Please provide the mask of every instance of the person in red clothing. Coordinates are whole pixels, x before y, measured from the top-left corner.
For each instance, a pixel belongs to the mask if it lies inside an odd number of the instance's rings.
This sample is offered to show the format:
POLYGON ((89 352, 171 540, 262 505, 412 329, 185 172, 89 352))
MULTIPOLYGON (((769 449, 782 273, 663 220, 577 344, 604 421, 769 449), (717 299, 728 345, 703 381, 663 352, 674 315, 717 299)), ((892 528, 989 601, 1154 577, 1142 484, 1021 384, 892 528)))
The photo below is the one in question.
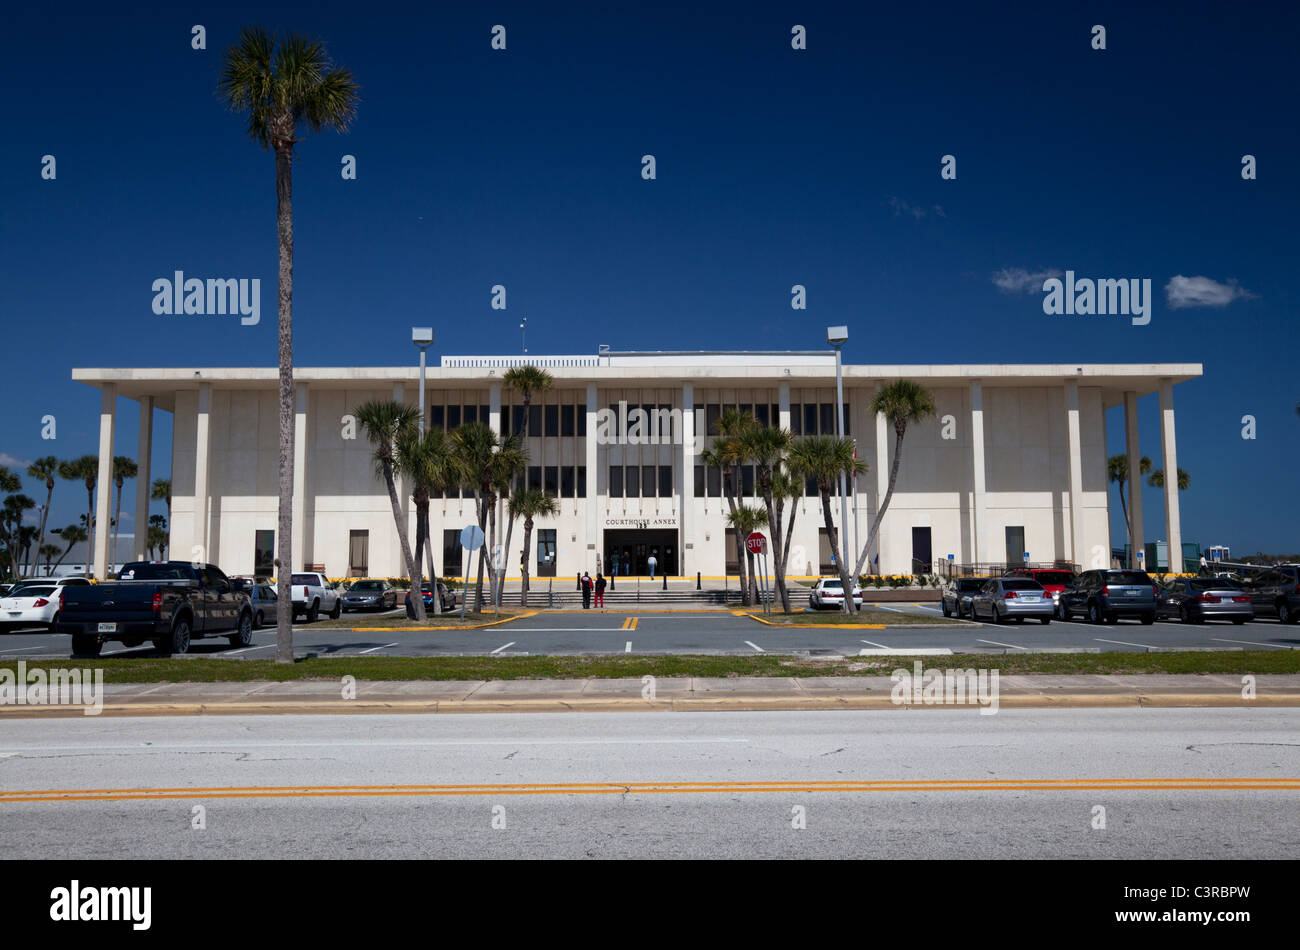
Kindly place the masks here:
POLYGON ((604 593, 606 586, 606 580, 603 575, 598 571, 595 582, 594 607, 599 608, 604 607, 604 593))

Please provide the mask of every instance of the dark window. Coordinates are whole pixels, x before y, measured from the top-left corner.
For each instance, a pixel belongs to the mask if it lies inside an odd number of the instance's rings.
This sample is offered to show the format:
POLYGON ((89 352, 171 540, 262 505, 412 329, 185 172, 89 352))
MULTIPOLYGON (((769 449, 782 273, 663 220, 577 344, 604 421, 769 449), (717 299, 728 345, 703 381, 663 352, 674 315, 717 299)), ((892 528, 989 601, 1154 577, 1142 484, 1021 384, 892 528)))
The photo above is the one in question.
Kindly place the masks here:
POLYGON ((845 403, 843 406, 843 415, 845 436, 847 437, 851 435, 850 417, 849 404, 845 403))
POLYGON ((561 497, 568 498, 574 497, 574 469, 570 466, 563 466, 560 470, 560 493, 561 497))
POLYGON ((694 466, 694 493, 695 497, 704 497, 706 493, 706 482, 705 467, 698 464, 694 466))
POLYGON ((489 406, 480 404, 478 408, 479 421, 485 424, 490 424, 490 417, 489 406))
POLYGON ((440 428, 445 427, 445 407, 442 405, 434 405, 430 407, 430 428, 440 428))
POLYGON ((805 496, 814 497, 819 495, 816 478, 807 478, 805 481, 805 496))
POLYGON ((581 404, 576 407, 577 424, 576 429, 576 433, 578 437, 585 437, 587 433, 587 412, 585 404, 581 404))
POLYGON ((557 437, 559 434, 559 406, 554 404, 544 406, 545 426, 545 435, 548 437, 557 437))
POLYGON ((538 436, 542 435, 542 407, 538 405, 531 405, 529 408, 529 416, 528 423, 530 436, 538 436))
POLYGON ((818 415, 818 407, 816 403, 803 404, 803 415, 802 430, 804 435, 814 435, 818 433, 817 423, 818 415))
POLYGON ((587 470, 585 465, 577 466, 577 496, 585 498, 587 495, 587 470))
POLYGON ((721 469, 714 467, 709 467, 706 472, 707 486, 707 495, 714 498, 721 497, 722 492, 721 487, 721 469))
POLYGON ((768 412, 768 405, 764 404, 759 404, 754 407, 755 416, 760 425, 765 427, 770 424, 768 412))
POLYGON ((350 530, 349 535, 349 576, 365 576, 368 572, 368 530, 350 530))
POLYGON ((624 418, 620 414, 620 407, 617 403, 609 407, 612 414, 610 428, 610 435, 616 438, 621 438, 624 434, 623 430, 624 426, 624 418))
POLYGON ((529 466, 528 473, 528 485, 529 489, 540 489, 542 486, 542 474, 540 466, 529 466))
POLYGON ((739 410, 742 415, 749 416, 753 416, 754 412, 754 408, 752 404, 739 404, 739 410))
POLYGON ((655 406, 652 404, 643 404, 640 406, 643 416, 641 435, 645 443, 649 443, 652 439, 656 422, 655 413, 655 406))
POLYGON ((275 530, 256 530, 255 535, 255 560, 254 571, 255 575, 270 575, 274 569, 274 546, 275 530))
POLYGON ((802 423, 801 404, 795 403, 790 405, 790 426, 792 434, 797 435, 803 434, 802 423))
POLYGON ((642 467, 642 497, 654 497, 656 493, 656 467, 652 465, 647 465, 642 467))
POLYGON ((521 405, 511 406, 511 414, 512 418, 511 431, 522 436, 524 427, 524 407, 521 405))
POLYGON ((640 481, 640 471, 639 467, 632 465, 628 465, 625 470, 626 489, 627 497, 634 498, 641 496, 640 481))
MULTIPOLYGON (((479 421, 478 414, 478 407, 475 405, 465 405, 463 412, 463 418, 464 424, 470 424, 479 421)), ((487 422, 486 418, 481 421, 487 422)))
POLYGON ((461 424, 461 407, 458 405, 447 406, 447 429, 457 429, 461 424))
POLYGON ((717 426, 720 416, 721 407, 717 404, 708 404, 706 411, 707 435, 717 435, 717 426))
POLYGON ((747 496, 753 496, 755 489, 755 470, 754 466, 746 465, 741 468, 741 494, 747 496))
POLYGON ((543 488, 548 494, 557 495, 559 490, 558 477, 558 468, 555 466, 546 466, 544 469, 544 483, 543 488))
POLYGON ((673 496, 673 467, 670 465, 659 465, 658 470, 659 487, 658 491, 659 497, 667 498, 673 496))
POLYGON ((771 425, 778 426, 780 422, 780 413, 778 404, 771 404, 769 408, 770 414, 771 425))
POLYGON ((571 404, 566 404, 560 407, 560 435, 570 437, 575 435, 575 406, 571 404))
POLYGON ((820 404, 820 430, 821 434, 837 434, 837 422, 835 415, 833 404, 820 404))
POLYGON ((609 484, 608 488, 609 496, 615 498, 620 498, 624 496, 623 473, 623 467, 619 465, 611 465, 609 469, 609 484))

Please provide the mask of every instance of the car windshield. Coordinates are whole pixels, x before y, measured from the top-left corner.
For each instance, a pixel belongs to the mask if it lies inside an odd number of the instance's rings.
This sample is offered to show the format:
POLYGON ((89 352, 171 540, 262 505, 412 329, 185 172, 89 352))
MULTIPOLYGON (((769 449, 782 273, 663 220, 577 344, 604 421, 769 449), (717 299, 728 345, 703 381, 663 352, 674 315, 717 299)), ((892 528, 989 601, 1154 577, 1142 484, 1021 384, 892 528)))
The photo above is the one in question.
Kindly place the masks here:
POLYGON ((842 582, 838 580, 828 580, 823 582, 823 589, 837 589, 842 590, 843 588, 842 582))
POLYGON ((1068 585, 1071 581, 1073 576, 1070 572, 1064 571, 1045 571, 1036 573, 1035 578, 1041 585, 1068 585))
POLYGON ((975 577, 974 579, 962 579, 957 582, 957 590, 962 592, 977 591, 982 588, 984 581, 975 577))
POLYGON ((184 566, 165 563, 133 563, 125 566, 118 576, 118 580, 181 580, 189 578, 188 568, 184 566))
POLYGON ((1003 588, 1007 590, 1042 590, 1042 585, 1035 581, 1026 579, 1003 579, 1002 584, 1003 588))
POLYGON ((1138 585, 1151 586, 1153 582, 1147 573, 1139 571, 1110 571, 1105 574, 1106 583, 1120 586, 1129 585, 1138 585))
POLYGON ((1220 589, 1242 589, 1242 585, 1235 580, 1223 578, 1218 578, 1214 579, 1193 579, 1188 581, 1189 589, 1200 591, 1220 589))
POLYGON ((349 591, 356 592, 377 592, 382 590, 382 582, 376 581, 364 581, 353 584, 349 591))
POLYGON ((291 577, 291 583, 294 585, 305 585, 312 586, 318 584, 319 578, 314 575, 308 574, 293 574, 291 577))

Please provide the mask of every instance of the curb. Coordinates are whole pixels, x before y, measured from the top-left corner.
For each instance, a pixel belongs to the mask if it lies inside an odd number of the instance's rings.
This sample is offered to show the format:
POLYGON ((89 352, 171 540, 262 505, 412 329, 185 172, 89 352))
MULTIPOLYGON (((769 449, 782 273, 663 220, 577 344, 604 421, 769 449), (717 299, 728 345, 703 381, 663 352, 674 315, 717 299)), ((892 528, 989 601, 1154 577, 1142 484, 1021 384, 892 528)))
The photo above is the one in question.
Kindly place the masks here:
POLYGON ((470 630, 492 627, 527 618, 537 615, 541 611, 529 611, 505 618, 476 624, 458 625, 399 627, 354 628, 315 628, 319 629, 346 629, 354 633, 384 633, 398 631, 470 630))

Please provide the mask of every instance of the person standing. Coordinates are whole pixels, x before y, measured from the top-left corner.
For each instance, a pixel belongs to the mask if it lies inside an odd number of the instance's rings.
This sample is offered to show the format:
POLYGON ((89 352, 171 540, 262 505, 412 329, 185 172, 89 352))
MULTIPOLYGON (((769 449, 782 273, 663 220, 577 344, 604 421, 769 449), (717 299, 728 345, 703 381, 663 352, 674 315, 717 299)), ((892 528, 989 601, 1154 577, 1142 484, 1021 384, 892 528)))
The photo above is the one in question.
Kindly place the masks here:
POLYGON ((584 572, 582 579, 582 593, 583 609, 589 609, 591 605, 593 583, 588 572, 584 572))
POLYGON ((615 577, 618 573, 619 563, 619 556, 617 550, 610 553, 611 575, 615 577))
POLYGON ((606 586, 606 580, 602 573, 598 570, 595 582, 594 588, 595 608, 604 608, 604 593, 606 586))
POLYGON ((647 560, 647 564, 651 581, 655 580, 655 572, 657 564, 657 559, 653 553, 651 553, 647 560))

